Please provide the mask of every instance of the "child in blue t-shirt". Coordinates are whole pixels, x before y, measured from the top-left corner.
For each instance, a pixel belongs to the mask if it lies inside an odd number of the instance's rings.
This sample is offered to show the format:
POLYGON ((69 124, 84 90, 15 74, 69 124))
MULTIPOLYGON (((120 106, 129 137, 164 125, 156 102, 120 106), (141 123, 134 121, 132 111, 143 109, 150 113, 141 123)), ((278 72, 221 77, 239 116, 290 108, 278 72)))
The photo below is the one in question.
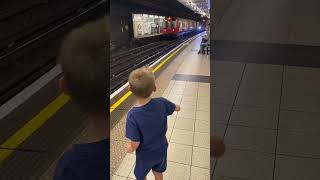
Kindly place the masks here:
POLYGON ((109 89, 108 70, 108 61, 109 55, 107 54, 106 47, 108 45, 107 20, 106 17, 97 21, 89 23, 81 27, 74 30, 66 36, 59 54, 58 61, 62 69, 62 76, 59 81, 60 89, 67 94, 87 112, 89 120, 88 134, 89 138, 87 141, 80 144, 75 144, 62 155, 57 164, 54 174, 53 180, 109 180, 109 111, 107 110, 108 100, 109 99, 107 89, 109 89))
POLYGON ((151 98, 151 94, 156 90, 155 79, 150 69, 144 67, 134 70, 129 77, 129 89, 137 98, 137 105, 130 110, 127 115, 126 132, 126 137, 131 140, 127 145, 127 152, 131 153, 136 150, 136 163, 134 171, 137 180, 141 180, 146 179, 146 176, 151 169, 156 180, 163 180, 163 172, 165 172, 167 165, 167 153, 168 143, 166 138, 167 124, 167 116, 172 114, 175 111, 180 111, 180 106, 173 103, 164 98, 151 98))

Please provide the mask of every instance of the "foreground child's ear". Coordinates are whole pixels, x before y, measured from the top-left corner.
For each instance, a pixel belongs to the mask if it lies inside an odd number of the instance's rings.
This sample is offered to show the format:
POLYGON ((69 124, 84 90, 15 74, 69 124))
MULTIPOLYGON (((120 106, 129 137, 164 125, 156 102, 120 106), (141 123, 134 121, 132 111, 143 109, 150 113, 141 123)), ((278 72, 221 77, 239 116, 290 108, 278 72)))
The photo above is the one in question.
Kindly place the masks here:
POLYGON ((68 95, 69 94, 69 90, 67 86, 67 83, 63 75, 59 80, 59 89, 64 93, 68 95))
POLYGON ((129 83, 128 90, 131 91, 132 91, 131 85, 129 83))

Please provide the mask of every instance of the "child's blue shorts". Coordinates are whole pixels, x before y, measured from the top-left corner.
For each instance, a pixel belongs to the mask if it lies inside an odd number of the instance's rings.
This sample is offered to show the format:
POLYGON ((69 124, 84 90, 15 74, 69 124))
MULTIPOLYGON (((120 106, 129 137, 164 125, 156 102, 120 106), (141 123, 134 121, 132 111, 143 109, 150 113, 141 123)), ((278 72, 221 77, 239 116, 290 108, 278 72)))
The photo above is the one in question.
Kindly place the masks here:
POLYGON ((135 177, 136 175, 137 180, 144 180, 144 179, 151 170, 161 173, 165 172, 167 167, 167 153, 165 152, 164 156, 163 156, 157 160, 150 161, 150 162, 137 157, 136 159, 136 163, 134 171, 135 177))

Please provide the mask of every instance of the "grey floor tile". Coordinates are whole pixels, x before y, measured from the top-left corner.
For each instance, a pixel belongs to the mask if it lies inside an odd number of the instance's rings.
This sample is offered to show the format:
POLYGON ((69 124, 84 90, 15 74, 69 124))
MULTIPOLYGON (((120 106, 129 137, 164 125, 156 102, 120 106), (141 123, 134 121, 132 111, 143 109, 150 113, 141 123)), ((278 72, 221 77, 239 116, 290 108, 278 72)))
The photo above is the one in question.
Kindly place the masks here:
POLYGON ((316 134, 320 135, 320 128, 319 130, 320 124, 320 120, 319 122, 320 117, 320 113, 305 112, 301 112, 291 111, 282 110, 280 113, 279 126, 279 130, 289 131, 302 132, 305 134, 316 134))
POLYGON ((320 80, 320 78, 318 77, 316 78, 309 79, 291 78, 293 79, 284 78, 283 87, 284 92, 288 93, 291 92, 296 92, 311 91, 319 91, 320 88, 317 82, 320 80))
POLYGON ((212 135, 210 136, 215 135, 222 137, 223 137, 226 130, 226 125, 222 124, 217 124, 213 126, 211 126, 210 130, 211 128, 210 134, 212 135))
POLYGON ((320 175, 320 170, 319 172, 320 166, 320 159, 308 159, 295 157, 277 156, 276 159, 275 176, 274 180, 314 180, 319 179, 320 175))
POLYGON ((233 125, 241 125, 251 127, 268 128, 272 129, 276 129, 277 128, 278 118, 278 108, 272 109, 261 108, 255 107, 235 106, 231 114, 230 121, 229 123, 233 125))
POLYGON ((269 91, 280 91, 281 89, 281 80, 280 78, 280 83, 276 82, 277 83, 273 83, 274 80, 267 79, 263 79, 258 77, 255 78, 257 79, 250 79, 252 80, 245 79, 241 81, 241 87, 239 88, 249 91, 253 89, 261 89, 269 91))
POLYGON ((211 121, 215 123, 215 122, 224 123, 222 124, 227 124, 228 120, 231 110, 231 105, 221 104, 214 104, 210 106, 211 110, 210 112, 211 116, 211 121))
POLYGON ((244 74, 242 78, 241 85, 242 87, 251 88, 264 88, 271 89, 269 88, 275 89, 273 88, 279 89, 281 88, 283 67, 279 65, 256 64, 249 63, 248 63, 245 70, 244 74))
POLYGON ((291 132, 279 131, 278 136, 277 153, 281 154, 298 156, 309 157, 320 158, 320 143, 319 138, 320 140, 320 135, 306 135, 302 133, 295 132, 291 132))
POLYGON ((243 70, 245 66, 245 63, 236 62, 220 61, 214 61, 213 67, 212 71, 213 69, 214 74, 220 75, 227 74, 234 74, 236 76, 241 76, 243 70))
POLYGON ((319 105, 320 107, 320 92, 319 94, 320 87, 319 83, 320 77, 317 75, 320 73, 319 69, 314 68, 298 67, 286 67, 284 75, 284 84, 282 100, 282 108, 286 109, 303 111, 314 112, 320 112, 319 105))
POLYGON ((270 77, 277 77, 282 74, 283 68, 283 66, 281 65, 263 64, 251 63, 247 63, 244 76, 245 75, 264 75, 270 77))
POLYGON ((230 177, 236 177, 241 179, 260 180, 272 180, 272 175, 274 163, 274 156, 269 154, 260 153, 234 150, 227 150, 223 157, 218 161, 214 174, 215 176, 230 177))
POLYGON ((216 159, 212 157, 210 157, 210 174, 212 178, 214 171, 215 167, 216 159))
POLYGON ((284 109, 301 111, 316 112, 320 112, 320 96, 319 89, 304 89, 300 91, 299 90, 289 89, 284 88, 282 97, 281 102, 281 108, 284 109))
POLYGON ((318 76, 317 78, 307 79, 294 78, 288 79, 290 78, 284 78, 283 87, 285 92, 300 91, 302 91, 310 89, 318 90, 320 89, 320 85, 317 82, 320 80, 318 76))
POLYGON ((213 103, 231 104, 232 104, 235 98, 235 97, 237 90, 238 89, 232 88, 226 88, 220 87, 216 87, 211 90, 211 95, 213 95, 213 103))
POLYGON ((238 149, 254 151, 269 153, 274 153, 275 151, 276 139, 276 130, 269 130, 265 129, 253 128, 234 126, 230 126, 230 124, 227 129, 226 135, 224 139, 227 146, 234 149, 238 149))
POLYGON ((320 80, 320 69, 318 68, 301 67, 293 66, 286 66, 285 68, 284 79, 284 83, 290 86, 300 87, 304 88, 307 87, 320 88, 320 84, 314 82, 319 82, 320 80))
POLYGON ((213 82, 213 86, 211 87, 223 88, 227 88, 236 89, 239 85, 241 77, 241 76, 229 74, 222 74, 214 76, 212 82, 213 82))
POLYGON ((256 88, 258 89, 252 88, 242 88, 240 87, 235 104, 238 106, 253 106, 262 107, 275 108, 279 107, 281 91, 281 89, 266 89, 256 88))

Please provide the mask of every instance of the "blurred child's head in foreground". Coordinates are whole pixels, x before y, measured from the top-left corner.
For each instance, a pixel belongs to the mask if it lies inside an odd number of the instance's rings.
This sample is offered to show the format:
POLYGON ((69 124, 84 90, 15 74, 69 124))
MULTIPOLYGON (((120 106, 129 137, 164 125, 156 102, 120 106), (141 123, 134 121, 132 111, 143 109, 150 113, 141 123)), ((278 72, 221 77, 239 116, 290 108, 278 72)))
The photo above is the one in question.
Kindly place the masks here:
POLYGON ((63 76, 59 82, 60 88, 73 99, 86 111, 92 116, 102 117, 103 116, 107 116, 109 113, 107 109, 109 95, 108 62, 109 56, 107 52, 109 36, 107 32, 107 16, 93 22, 90 22, 80 27, 75 29, 67 35, 60 50, 58 61, 62 68, 63 76))

